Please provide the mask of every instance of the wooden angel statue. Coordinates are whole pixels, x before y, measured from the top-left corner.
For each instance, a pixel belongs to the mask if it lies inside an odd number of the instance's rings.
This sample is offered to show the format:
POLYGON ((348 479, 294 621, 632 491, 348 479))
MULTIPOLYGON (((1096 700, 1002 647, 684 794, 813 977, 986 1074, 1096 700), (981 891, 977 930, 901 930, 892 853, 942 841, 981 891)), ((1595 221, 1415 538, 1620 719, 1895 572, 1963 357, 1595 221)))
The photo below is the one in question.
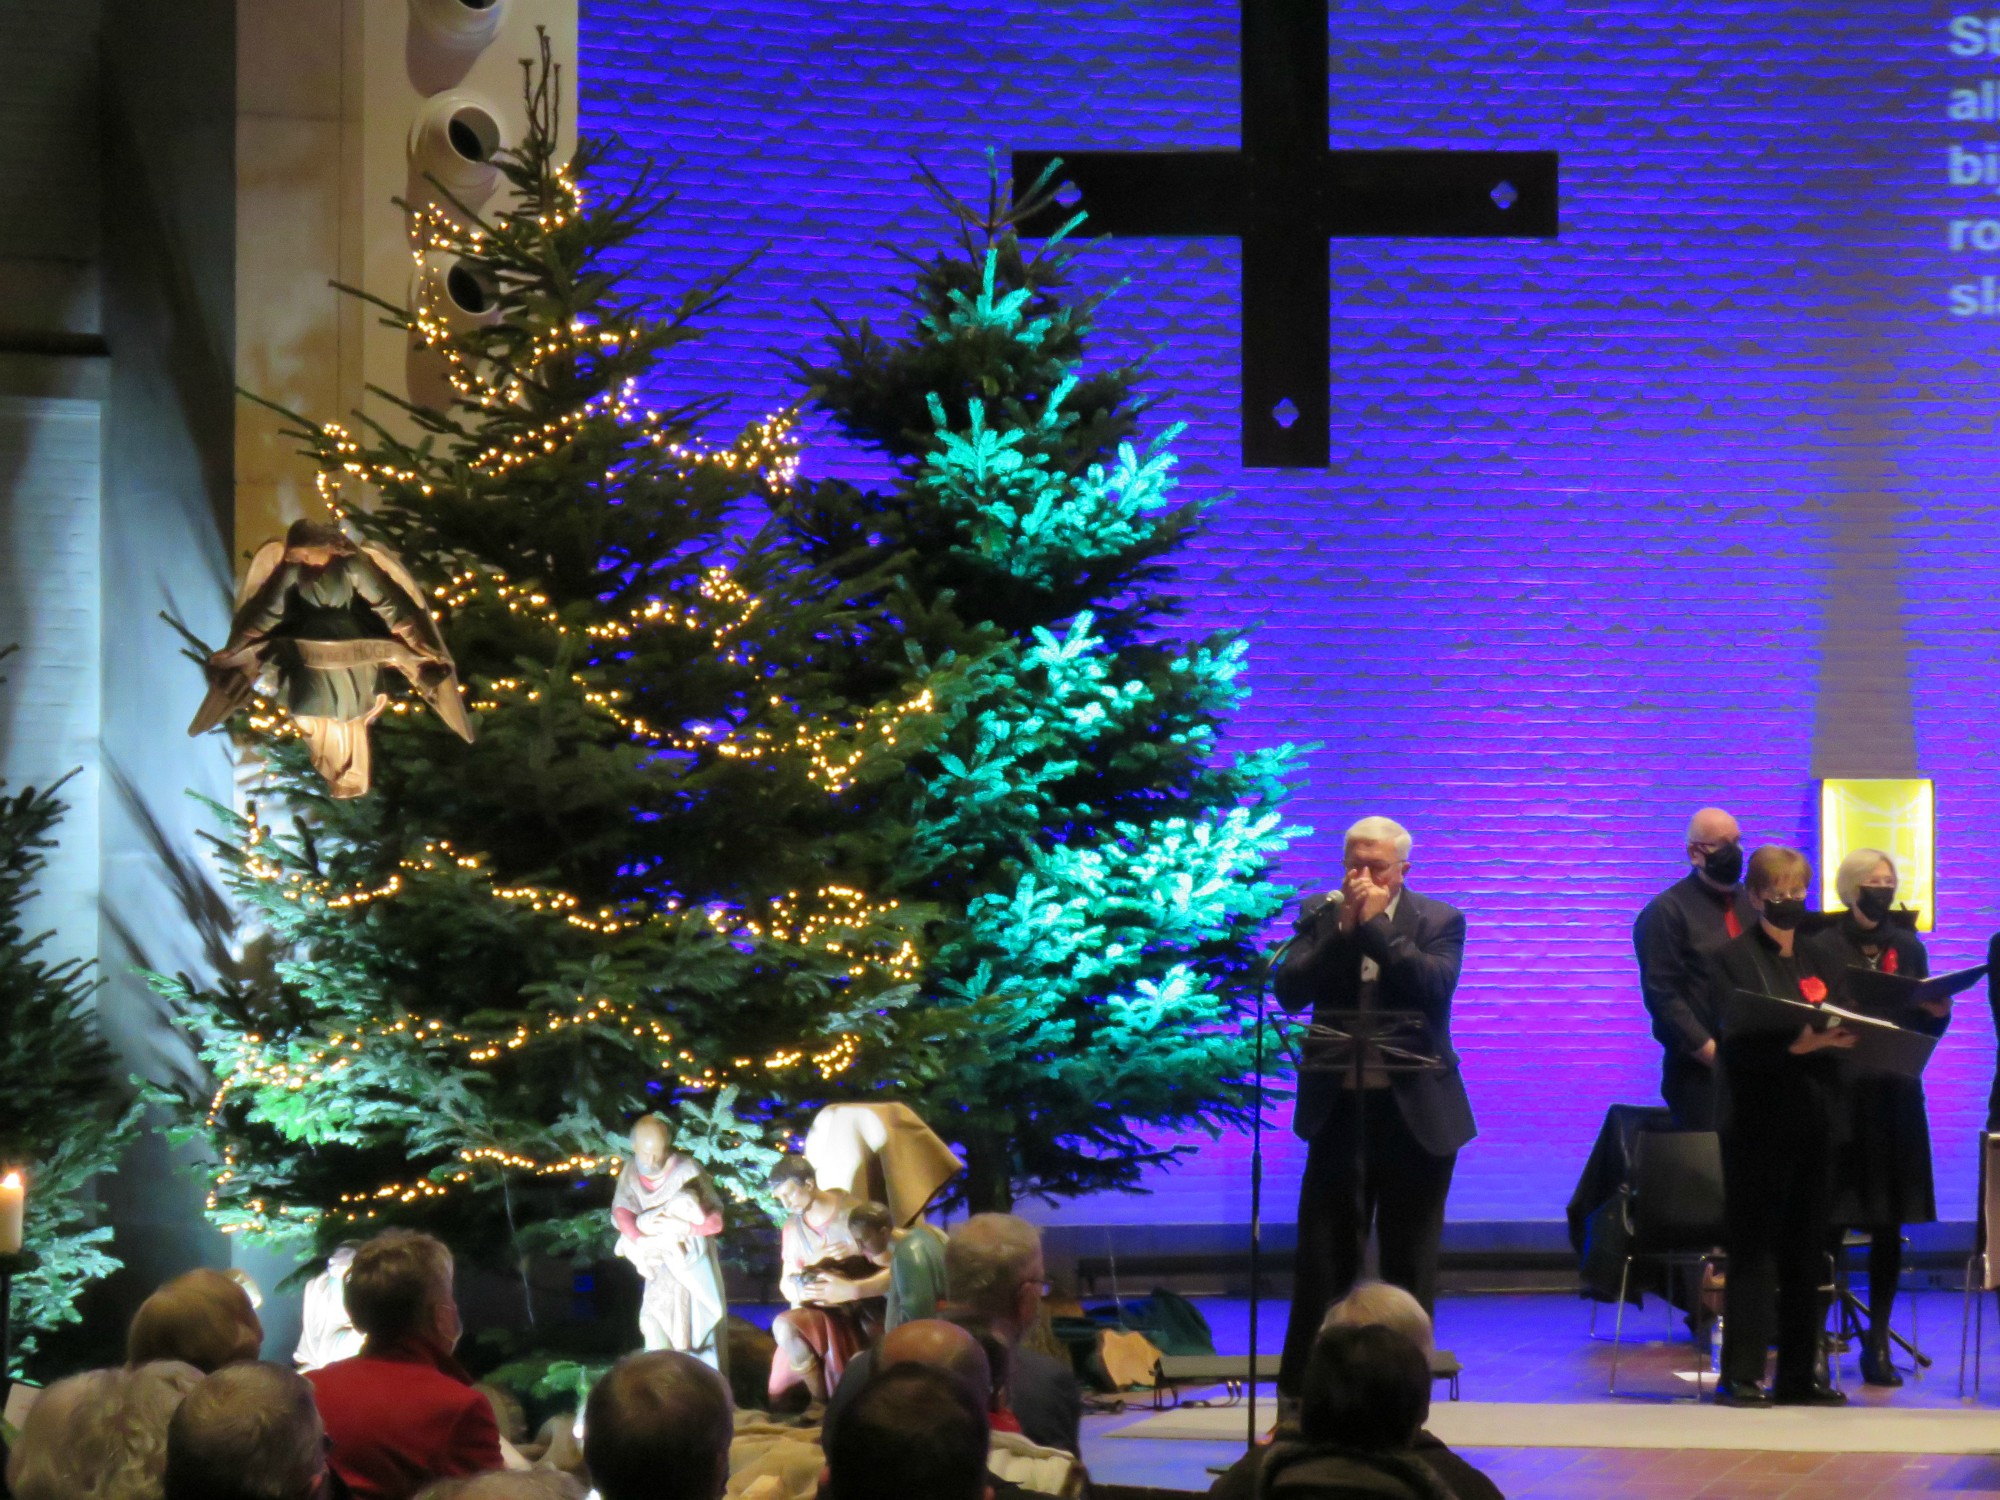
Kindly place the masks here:
POLYGON ((620 1239, 615 1253, 633 1263, 644 1283, 639 1322, 645 1350, 667 1349, 691 1354, 725 1373, 727 1311, 721 1262, 714 1241, 724 1225, 720 1198, 699 1164, 674 1149, 674 1127, 666 1118, 648 1113, 635 1122, 631 1136, 631 1155, 619 1175, 611 1211, 620 1239))
POLYGON ((398 670, 449 727, 470 743, 475 733, 459 691, 454 664, 420 589, 396 557, 385 549, 357 543, 332 523, 301 520, 256 552, 240 584, 228 643, 205 663, 209 690, 188 731, 195 736, 213 728, 245 705, 261 686, 283 704, 307 744, 313 764, 336 799, 362 796, 371 784, 369 727, 389 703, 379 679, 384 666, 398 670))

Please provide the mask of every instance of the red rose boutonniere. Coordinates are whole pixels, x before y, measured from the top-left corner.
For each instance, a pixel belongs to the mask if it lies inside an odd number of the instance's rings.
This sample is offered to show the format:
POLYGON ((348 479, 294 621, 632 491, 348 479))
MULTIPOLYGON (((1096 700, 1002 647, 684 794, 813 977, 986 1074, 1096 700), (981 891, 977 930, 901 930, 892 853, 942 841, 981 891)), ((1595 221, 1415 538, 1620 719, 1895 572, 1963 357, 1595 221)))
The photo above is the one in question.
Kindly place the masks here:
POLYGON ((1879 965, 1881 973, 1894 974, 1899 971, 1899 963, 1897 951, 1891 947, 1884 950, 1879 965))
POLYGON ((1808 1003, 1816 1006, 1824 1003, 1828 993, 1825 983, 1816 976, 1807 975, 1800 978, 1799 989, 1802 996, 1808 1003))

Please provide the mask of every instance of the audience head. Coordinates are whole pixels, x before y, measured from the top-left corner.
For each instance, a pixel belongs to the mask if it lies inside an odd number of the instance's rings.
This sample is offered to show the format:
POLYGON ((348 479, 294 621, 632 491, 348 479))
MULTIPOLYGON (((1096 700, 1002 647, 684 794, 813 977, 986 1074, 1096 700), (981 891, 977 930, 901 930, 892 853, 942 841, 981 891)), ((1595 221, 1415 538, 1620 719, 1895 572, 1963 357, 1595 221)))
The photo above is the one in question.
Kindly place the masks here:
POLYGON ((913 1364, 941 1370, 962 1382, 983 1409, 989 1409, 996 1380, 983 1343, 974 1332, 953 1322, 937 1319, 920 1319, 903 1323, 885 1335, 875 1357, 885 1369, 896 1365, 913 1364))
POLYGON ((1046 1275, 1039 1231, 1025 1220, 1009 1214, 987 1213, 973 1215, 950 1234, 945 1253, 948 1299, 964 1311, 993 1321, 1003 1334, 1014 1335, 1036 1324, 1046 1275))
POLYGON ((1393 893, 1400 890, 1409 869, 1413 840, 1406 828, 1385 817, 1371 816, 1359 820, 1346 831, 1343 844, 1344 867, 1348 872, 1365 871, 1373 883, 1393 893))
POLYGON ((7 1484, 16 1500, 159 1500, 171 1418, 185 1396, 204 1380, 203 1372, 181 1362, 158 1362, 134 1367, 93 1371, 52 1384, 30 1411, 7 1464, 7 1484))
POLYGON ((803 1156, 785 1155, 776 1162, 767 1176, 767 1186, 782 1207, 789 1213, 800 1213, 814 1198, 817 1186, 815 1174, 810 1164, 803 1156))
POLYGON ((390 1230, 364 1243, 356 1252, 343 1283, 343 1301, 354 1328, 373 1346, 386 1346, 406 1339, 433 1343, 448 1352, 455 1347, 463 1330, 453 1292, 453 1262, 449 1250, 434 1237, 405 1230, 390 1230))
POLYGON ((870 1257, 879 1257, 890 1249, 894 1239, 892 1218, 889 1209, 883 1204, 865 1201, 856 1203, 849 1211, 847 1218, 849 1233, 862 1253, 870 1257))
POLYGON ((897 1364, 881 1369, 841 1413, 824 1437, 827 1464, 821 1486, 827 1500, 978 1500, 987 1495, 989 1430, 986 1415, 964 1382, 940 1369, 914 1364, 897 1364))
POLYGON ((630 1355, 599 1380, 588 1398, 584 1419, 586 1468, 603 1500, 716 1500, 727 1483, 729 1446, 733 1435, 733 1412, 729 1391, 718 1372, 688 1354, 669 1350, 630 1355))
POLYGON ((1323 1323, 1322 1328, 1375 1326, 1387 1328, 1406 1337, 1428 1361, 1434 1349, 1434 1337, 1431 1319, 1416 1298, 1403 1288, 1385 1282, 1361 1282, 1331 1307, 1323 1323))
POLYGON ((986 1360, 988 1383, 986 1405, 990 1414, 1011 1410, 1011 1384, 1013 1365, 1013 1349, 1008 1339, 1001 1334, 991 1319, 970 1312, 958 1311, 948 1314, 947 1321, 971 1335, 977 1342, 986 1360))
POLYGON ((261 1323, 243 1284, 223 1271, 201 1268, 168 1281, 143 1302, 128 1329, 127 1362, 132 1367, 156 1361, 182 1361, 210 1374, 229 1364, 257 1359, 264 1338, 261 1323))
POLYGON ((1340 1326, 1324 1328, 1313 1343, 1302 1385, 1299 1429, 1308 1442, 1369 1451, 1400 1450, 1410 1445, 1428 1417, 1431 1381, 1428 1361, 1411 1340, 1386 1326, 1340 1326))
POLYGON ((1806 856, 1797 850, 1779 845, 1766 845, 1758 848, 1750 857, 1745 876, 1745 888, 1765 923, 1776 930, 1795 929, 1803 919, 1805 912, 1804 900, 1812 878, 1812 868, 1806 856))
POLYGON ((1742 874, 1741 831, 1736 819, 1723 809, 1711 806, 1699 809, 1691 816, 1686 835, 1686 852, 1690 865, 1717 886, 1732 886, 1742 874))
POLYGON ((320 1490, 326 1470, 325 1436, 311 1385, 293 1370, 271 1363, 234 1364, 209 1376, 182 1401, 168 1428, 163 1500, 308 1500, 320 1490))

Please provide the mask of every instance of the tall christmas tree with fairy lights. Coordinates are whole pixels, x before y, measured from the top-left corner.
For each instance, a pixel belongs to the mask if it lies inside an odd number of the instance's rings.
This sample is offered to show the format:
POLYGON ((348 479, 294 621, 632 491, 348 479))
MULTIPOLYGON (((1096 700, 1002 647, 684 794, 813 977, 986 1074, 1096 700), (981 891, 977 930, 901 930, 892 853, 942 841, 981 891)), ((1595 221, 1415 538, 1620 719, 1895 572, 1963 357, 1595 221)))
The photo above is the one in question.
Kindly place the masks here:
POLYGON ((162 977, 217 1081, 212 1095, 180 1101, 218 1161, 210 1214, 227 1231, 328 1242, 392 1222, 433 1229, 465 1257, 506 1265, 524 1253, 607 1247, 609 1187, 637 1111, 672 1110, 686 1148, 738 1197, 758 1189, 788 1109, 860 1083, 900 1048, 898 1011, 912 991, 921 910, 880 894, 909 831, 861 809, 923 743, 933 718, 923 685, 887 673, 859 695, 820 658, 867 623, 845 600, 870 560, 810 561, 779 532, 730 541, 730 508, 788 484, 795 460, 782 416, 718 450, 695 442, 696 409, 648 411, 635 404, 637 379, 688 338, 715 285, 661 310, 622 291, 618 258, 662 198, 645 170, 611 198, 590 191, 607 146, 586 139, 566 164, 556 154, 557 81, 545 55, 527 81, 531 131, 501 162, 508 195, 501 211, 423 210, 417 244, 491 299, 490 321, 454 322, 440 299, 389 314, 445 363, 452 397, 440 408, 404 406, 415 440, 292 417, 333 513, 361 540, 401 555, 455 657, 477 739, 467 744, 405 692, 376 721, 372 792, 334 799, 278 704, 260 697, 233 725, 262 765, 262 790, 219 842, 231 886, 279 954, 269 973, 208 986, 162 977))
POLYGON ((860 553, 904 558, 883 606, 902 623, 898 649, 857 665, 854 691, 883 691, 910 669, 969 674, 972 685, 941 699, 947 729, 895 792, 896 816, 914 827, 900 873, 904 888, 945 913, 922 983, 923 1003, 943 1041, 922 1108, 966 1150, 972 1207, 1003 1209, 1019 1194, 1061 1196, 1136 1185, 1144 1167, 1169 1158, 1158 1132, 1247 1123, 1252 1046, 1244 1018, 1259 969, 1258 937, 1286 896, 1269 869, 1292 835, 1279 812, 1296 762, 1292 746, 1231 754, 1218 741, 1242 695, 1243 638, 1175 636, 1168 563, 1201 514, 1172 495, 1172 428, 1144 441, 1131 368, 1089 368, 1083 353, 1096 302, 1067 292, 1074 251, 1062 235, 1031 255, 1019 241, 996 176, 983 210, 955 203, 958 243, 918 264, 909 325, 896 338, 836 323, 829 361, 803 366, 818 402, 843 431, 892 461, 896 483, 878 494, 835 480, 800 487, 781 502, 800 540, 830 563, 860 553))

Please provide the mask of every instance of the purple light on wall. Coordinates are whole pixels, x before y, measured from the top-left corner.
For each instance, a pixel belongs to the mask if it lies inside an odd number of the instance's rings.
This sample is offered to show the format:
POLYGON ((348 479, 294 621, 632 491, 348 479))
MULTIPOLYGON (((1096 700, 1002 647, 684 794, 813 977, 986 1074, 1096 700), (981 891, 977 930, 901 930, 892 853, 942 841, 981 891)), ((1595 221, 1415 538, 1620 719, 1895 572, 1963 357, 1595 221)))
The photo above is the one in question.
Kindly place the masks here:
MULTIPOLYGON (((1319 829, 1284 873, 1310 890, 1334 878, 1339 830, 1363 812, 1395 815, 1417 834, 1413 884, 1465 908, 1471 928, 1454 1029, 1482 1132, 1457 1169, 1454 1219, 1558 1219, 1606 1105, 1656 1099, 1658 1060, 1632 977, 1630 919, 1677 874, 1686 815, 1708 800, 1735 810, 1750 841, 1813 846, 1817 718, 1832 686, 1906 708, 1920 771, 1938 785, 1939 966, 1977 963, 2000 916, 2000 795, 1992 784, 1988 695, 2000 654, 2000 523, 1994 516, 1996 350, 1990 328, 1948 313, 1947 286, 1982 265, 1945 249, 1945 222, 1969 201, 1945 182, 1945 92, 1956 79, 1943 24, 1920 7, 1869 6, 1829 27, 1823 7, 1697 0, 1669 11, 1635 0, 1594 7, 1334 4, 1334 145, 1561 150, 1564 236, 1556 245, 1348 242, 1334 250, 1333 465, 1325 474, 1247 472, 1237 467, 1237 252, 1209 242, 1105 244, 1087 262, 1098 285, 1128 282, 1105 310, 1096 352, 1106 362, 1151 348, 1159 420, 1186 420, 1181 483, 1222 501, 1179 569, 1193 627, 1255 628, 1240 743, 1324 740, 1294 815, 1319 829), (1870 656, 1850 646, 1900 631, 1899 650, 1870 656)), ((1114 150, 1236 144, 1235 10, 1210 4, 1019 0, 966 10, 904 0, 770 7, 594 0, 584 8, 582 123, 678 162, 678 203, 647 240, 645 275, 673 289, 767 247, 649 401, 723 397, 716 437, 795 396, 783 359, 820 335, 812 300, 893 324, 904 274, 889 246, 922 249, 948 232, 907 165, 915 154, 969 194, 983 187, 984 151, 1075 142, 1114 150)), ((1931 1064, 1930 1107, 1943 1215, 1970 1216, 1974 1141, 1993 1070, 1992 1030, 1975 995, 1931 1064)), ((1247 1213, 1247 1149, 1229 1142, 1178 1168, 1172 1200, 1097 1200, 1062 1210, 1071 1222, 1237 1222, 1247 1213)), ((808 469, 873 480, 875 461, 809 428, 808 469)), ((1301 1154, 1281 1127, 1271 1138, 1272 1217, 1285 1218, 1301 1154)))

